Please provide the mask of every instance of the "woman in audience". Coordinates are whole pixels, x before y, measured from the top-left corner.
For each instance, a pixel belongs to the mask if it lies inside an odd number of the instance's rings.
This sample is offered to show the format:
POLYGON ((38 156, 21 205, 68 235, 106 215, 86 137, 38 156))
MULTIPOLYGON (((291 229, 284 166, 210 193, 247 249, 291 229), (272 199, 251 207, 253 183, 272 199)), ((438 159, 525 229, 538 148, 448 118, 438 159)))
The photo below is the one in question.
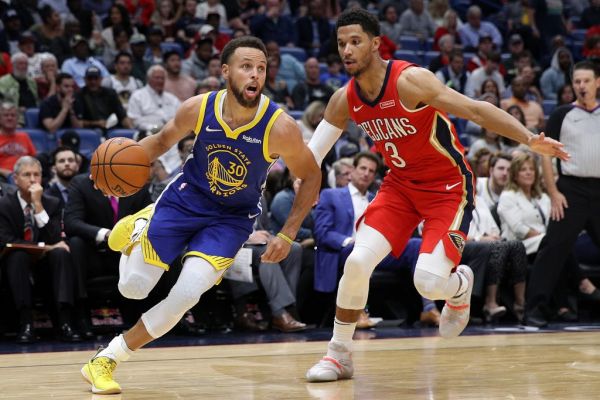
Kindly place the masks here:
POLYGON ((476 177, 489 177, 489 161, 493 153, 487 148, 483 147, 474 153, 469 159, 476 177))
POLYGON ((380 24, 381 30, 381 34, 386 36, 395 43, 397 44, 400 42, 401 30, 401 26, 399 22, 398 13, 396 8, 394 4, 390 3, 383 7, 381 14, 382 20, 380 24))
POLYGON ((557 107, 565 104, 569 104, 574 102, 575 100, 575 95, 574 90, 571 84, 565 84, 560 87, 557 93, 557 107))
MULTIPOLYGON (((541 241, 545 235, 551 207, 550 198, 542 189, 540 171, 536 158, 530 153, 526 152, 513 157, 510 169, 508 184, 500 196, 498 207, 498 212, 501 222, 502 237, 509 240, 521 240, 525 247, 529 262, 533 262, 541 241)), ((558 318, 565 321, 575 321, 578 317, 567 305, 567 293, 568 281, 576 282, 581 292, 593 292, 595 288, 592 282, 582 276, 576 259, 572 252, 567 261, 568 265, 565 270, 570 276, 563 279, 564 285, 558 289, 557 298, 558 318)))
MULTIPOLYGON (((273 101, 277 103, 281 106, 287 109, 294 109, 294 104, 286 84, 285 80, 277 80, 277 75, 279 72, 281 61, 280 55, 273 55, 268 58, 267 69, 267 78, 265 84, 265 95, 269 97, 273 101)), ((220 67, 220 61, 219 63, 219 69, 220 67)))
POLYGON ((58 63, 56 57, 50 53, 42 53, 40 67, 41 65, 41 75, 33 77, 37 84, 38 96, 41 101, 42 100, 56 93, 56 77, 58 70, 58 63))
POLYGON ((310 140, 316 128, 323 118, 326 105, 320 101, 314 101, 309 104, 305 110, 301 118, 298 122, 303 138, 306 143, 310 140))
POLYGON ((115 39, 116 35, 115 28, 120 26, 127 34, 130 38, 135 32, 131 25, 131 23, 127 9, 122 4, 113 4, 109 11, 109 16, 104 24, 105 28, 102 30, 101 35, 104 43, 105 49, 116 50, 116 43, 115 39))
POLYGON ((181 4, 177 4, 177 7, 172 0, 160 0, 157 4, 158 6, 151 19, 151 23, 161 27, 165 38, 176 38, 176 23, 182 12, 181 4))
MULTIPOLYGON (((528 146, 519 143, 508 138, 503 136, 501 140, 503 151, 511 155, 516 152, 523 152, 528 150, 528 146)), ((525 125, 525 116, 521 107, 515 104, 509 107, 506 111, 514 117, 521 122, 522 125, 525 125)))
POLYGON ((446 34, 451 34, 455 39, 455 44, 461 44, 461 39, 458 30, 461 23, 456 12, 450 8, 445 12, 442 25, 438 27, 434 34, 433 51, 439 51, 439 39, 446 34))

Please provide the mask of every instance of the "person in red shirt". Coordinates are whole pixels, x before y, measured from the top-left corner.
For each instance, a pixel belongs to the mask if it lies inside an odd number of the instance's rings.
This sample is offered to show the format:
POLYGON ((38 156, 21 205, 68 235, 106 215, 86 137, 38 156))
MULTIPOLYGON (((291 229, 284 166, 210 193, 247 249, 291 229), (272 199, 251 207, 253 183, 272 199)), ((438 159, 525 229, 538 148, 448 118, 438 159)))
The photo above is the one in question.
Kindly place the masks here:
POLYGON ((18 111, 16 106, 11 103, 2 103, 0 106, 0 179, 8 180, 9 175, 12 173, 14 165, 19 158, 26 155, 33 156, 36 154, 36 150, 28 135, 23 132, 16 132, 18 117, 18 111))
POLYGON ((485 128, 527 145, 537 153, 554 155, 564 160, 569 158, 560 143, 541 134, 534 135, 512 116, 487 102, 472 100, 445 86, 428 70, 404 61, 384 61, 377 52, 381 42, 379 23, 375 16, 361 8, 345 11, 338 19, 336 27, 338 50, 347 72, 353 78, 335 93, 327 105, 324 115, 309 144, 319 164, 339 137, 349 120, 353 120, 373 141, 390 169, 377 195, 358 221, 355 245, 345 264, 344 273, 339 283, 332 341, 329 342, 327 355, 307 372, 306 379, 312 382, 333 381, 352 377, 354 371, 351 354, 352 338, 358 317, 367 302, 370 277, 375 266, 391 252, 396 256, 400 255, 415 228, 424 220, 422 243, 413 278, 415 286, 423 297, 434 300, 447 300, 441 315, 439 330, 443 338, 458 337, 469 321, 470 300, 473 284, 473 274, 469 266, 459 265, 474 206, 473 174, 465 158, 464 151, 447 113, 473 121, 485 128))

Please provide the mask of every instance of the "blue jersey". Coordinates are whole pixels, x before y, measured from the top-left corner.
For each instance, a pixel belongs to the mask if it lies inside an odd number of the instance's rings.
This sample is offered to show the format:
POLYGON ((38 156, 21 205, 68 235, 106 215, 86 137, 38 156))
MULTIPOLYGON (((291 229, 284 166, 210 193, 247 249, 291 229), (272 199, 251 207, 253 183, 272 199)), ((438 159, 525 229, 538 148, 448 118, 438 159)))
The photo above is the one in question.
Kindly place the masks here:
POLYGON ((254 119, 247 124, 232 130, 222 119, 222 107, 226 95, 226 90, 208 93, 203 97, 195 130, 196 138, 192 152, 183 166, 183 173, 168 187, 158 204, 166 197, 167 202, 181 206, 191 212, 213 211, 220 214, 225 213, 240 215, 256 216, 260 211, 259 202, 269 169, 275 160, 270 157, 268 149, 270 130, 282 110, 266 96, 262 96, 254 119))

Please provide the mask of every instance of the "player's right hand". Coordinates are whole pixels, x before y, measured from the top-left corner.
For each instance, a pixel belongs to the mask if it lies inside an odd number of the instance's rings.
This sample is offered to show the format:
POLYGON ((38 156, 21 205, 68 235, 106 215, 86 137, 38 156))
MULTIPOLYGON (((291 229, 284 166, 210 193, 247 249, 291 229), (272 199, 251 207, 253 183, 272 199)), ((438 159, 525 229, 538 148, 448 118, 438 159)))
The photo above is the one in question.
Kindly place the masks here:
POLYGON ((287 257, 291 249, 291 245, 282 239, 276 236, 275 235, 269 243, 268 242, 267 248, 261 257, 261 261, 267 263, 277 263, 287 257))
POLYGON ((558 190, 550 195, 551 201, 551 219, 557 221, 558 221, 564 218, 564 208, 568 208, 568 204, 565 196, 558 190))

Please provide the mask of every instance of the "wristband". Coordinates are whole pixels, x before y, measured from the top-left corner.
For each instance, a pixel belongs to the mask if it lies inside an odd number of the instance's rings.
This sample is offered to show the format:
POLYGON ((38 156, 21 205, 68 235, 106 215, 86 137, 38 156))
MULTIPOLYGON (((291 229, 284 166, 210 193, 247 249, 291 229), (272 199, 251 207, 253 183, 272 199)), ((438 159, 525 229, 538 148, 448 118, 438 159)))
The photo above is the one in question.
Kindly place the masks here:
POLYGON ((286 242, 291 245, 295 242, 294 241, 286 235, 281 232, 279 232, 275 235, 286 242))

